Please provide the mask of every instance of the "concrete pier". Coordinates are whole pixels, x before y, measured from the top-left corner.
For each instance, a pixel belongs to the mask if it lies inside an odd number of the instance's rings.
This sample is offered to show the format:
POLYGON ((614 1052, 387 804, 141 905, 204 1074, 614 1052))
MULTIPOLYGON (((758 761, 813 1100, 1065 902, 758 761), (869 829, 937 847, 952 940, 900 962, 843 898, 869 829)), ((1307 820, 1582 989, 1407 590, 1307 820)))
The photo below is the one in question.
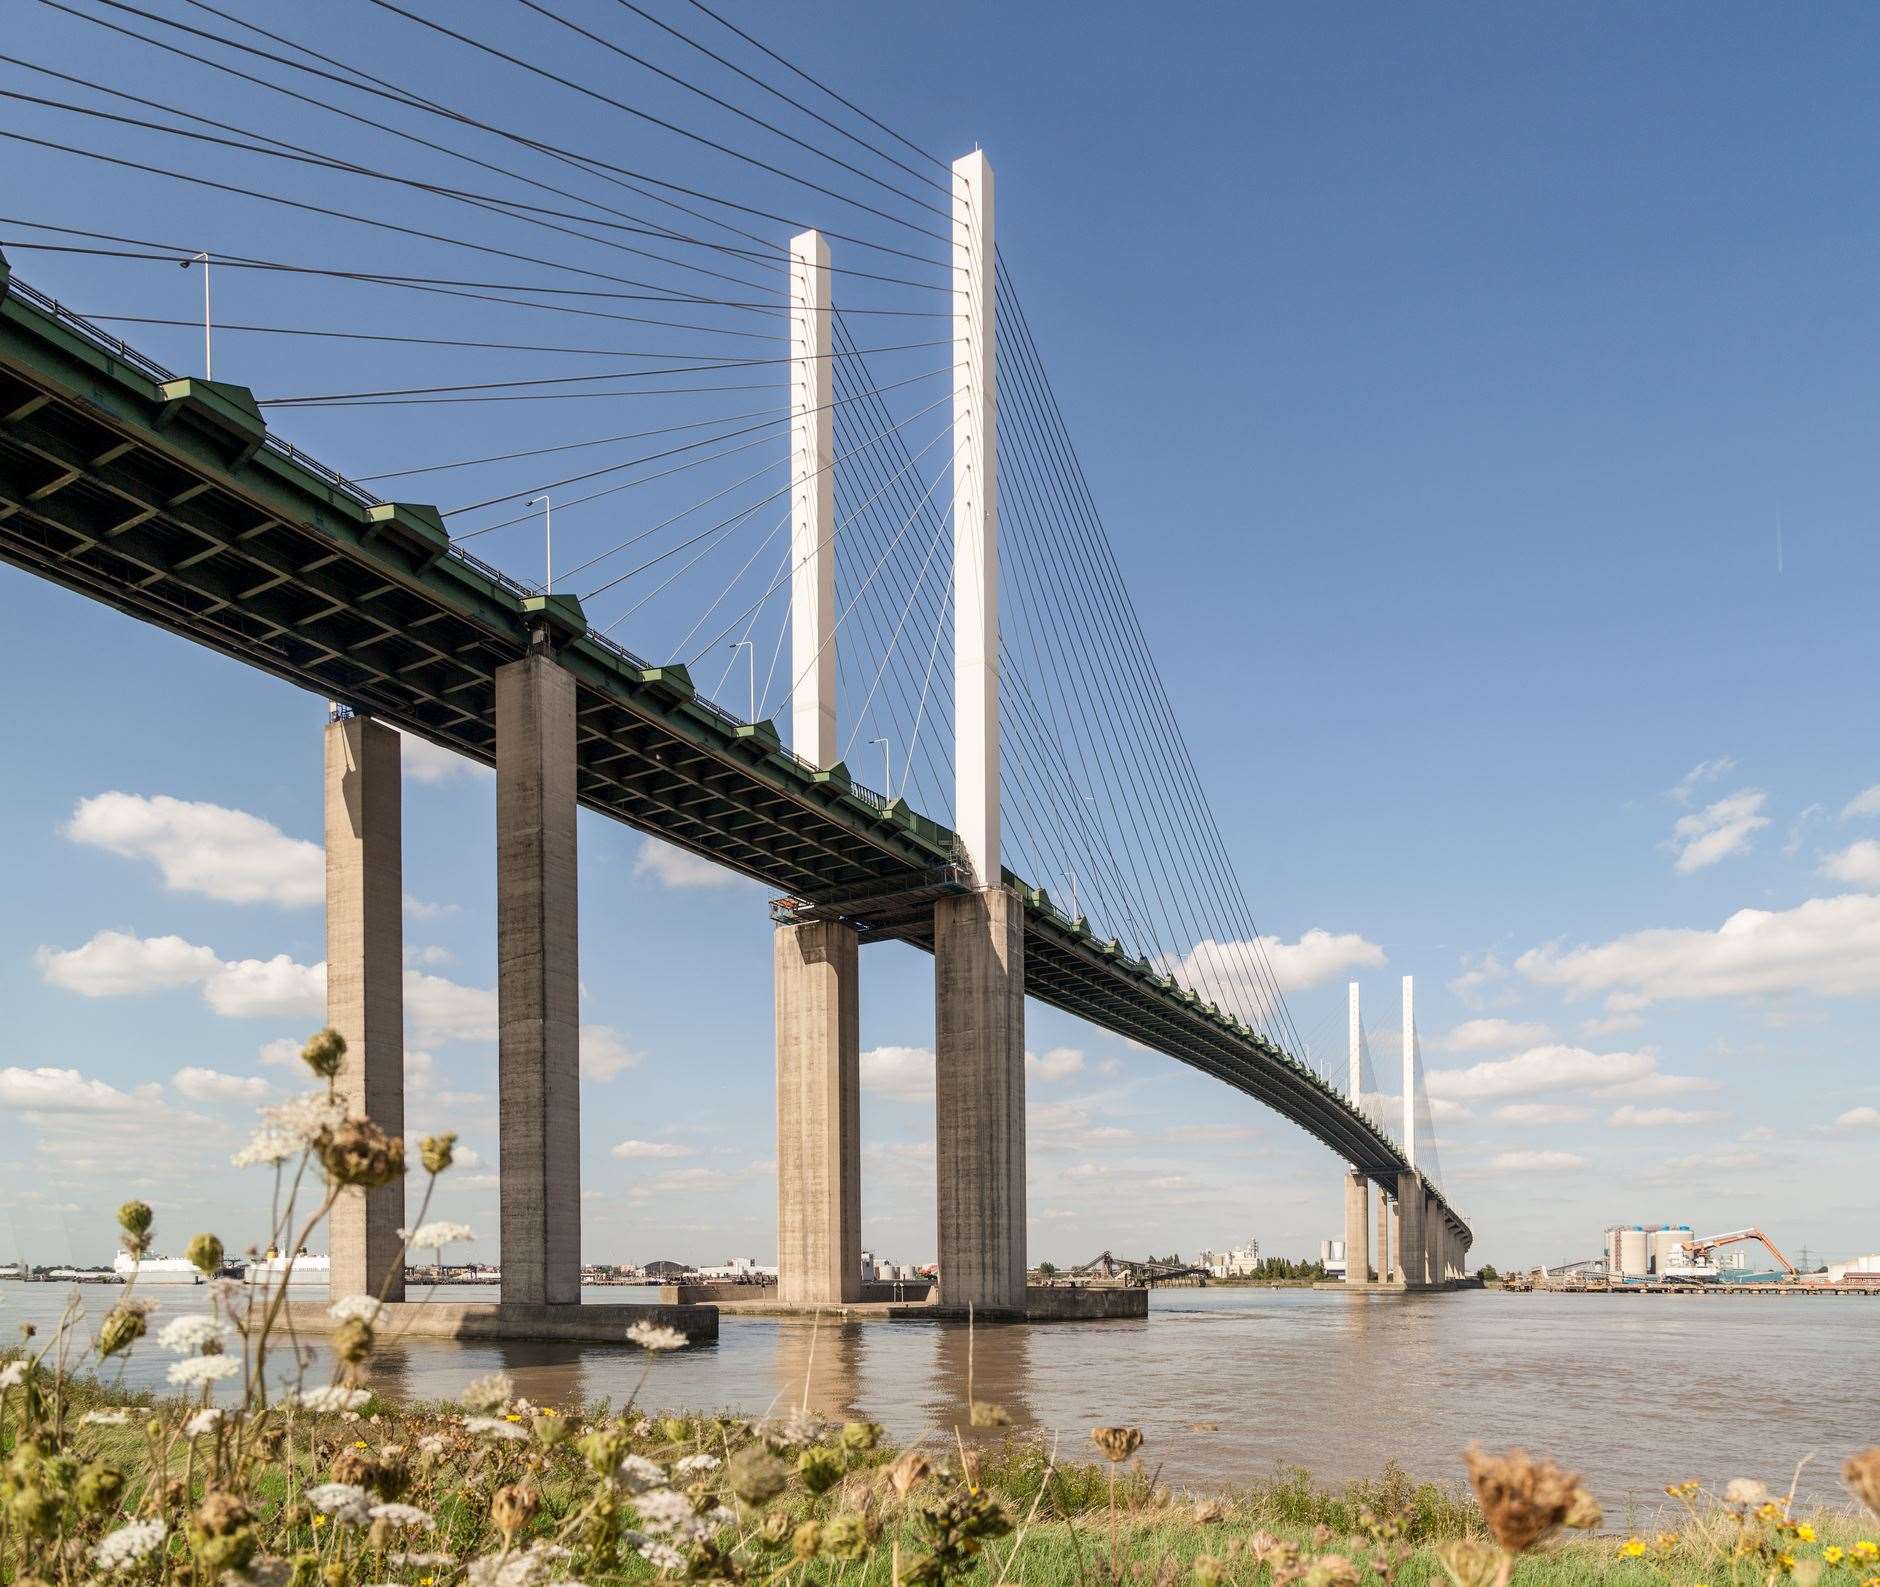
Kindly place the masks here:
POLYGON ((1423 1216, 1426 1198, 1419 1178, 1413 1170, 1398 1174, 1397 1207, 1397 1225, 1398 1275, 1405 1286, 1416 1287, 1425 1283, 1423 1216))
POLYGON ((1388 1282, 1391 1277, 1391 1239, 1390 1235, 1391 1203, 1387 1193, 1380 1187, 1377 1194, 1377 1253, 1376 1272, 1379 1283, 1388 1282))
POLYGON ((1352 1170, 1344 1178, 1344 1237, 1346 1260, 1346 1282, 1353 1284, 1370 1283, 1368 1220, 1369 1202, 1369 1179, 1361 1171, 1352 1170))
POLYGON ((580 1301, 579 1044, 576 842, 576 725, 574 679, 547 654, 539 650, 496 671, 500 1222, 503 1308, 580 1301))
POLYGON ((1444 1230, 1444 1221, 1441 1209, 1434 1195, 1425 1191, 1423 1202, 1423 1283, 1433 1286, 1441 1284, 1443 1280, 1441 1247, 1444 1230))
POLYGON ((941 898, 935 905, 937 1238, 942 1308, 1022 1315, 1026 1308, 1026 1212, 1023 906, 1016 896, 1000 888, 941 898))
POLYGON ((779 1272, 775 1302, 787 1306, 843 1305, 861 1300, 858 943, 856 932, 842 921, 777 926, 774 941, 779 1272))
MULTIPOLYGON (((324 737, 324 775, 326 1023, 345 1038, 348 1051, 336 1085, 350 1112, 365 1114, 395 1137, 404 1131, 401 794, 400 737, 394 730, 363 717, 349 716, 329 722, 324 737)), ((406 1223, 403 1180, 369 1191, 345 1190, 329 1214, 330 1292, 335 1297, 370 1293, 396 1302, 404 1297, 401 1228, 406 1223)))

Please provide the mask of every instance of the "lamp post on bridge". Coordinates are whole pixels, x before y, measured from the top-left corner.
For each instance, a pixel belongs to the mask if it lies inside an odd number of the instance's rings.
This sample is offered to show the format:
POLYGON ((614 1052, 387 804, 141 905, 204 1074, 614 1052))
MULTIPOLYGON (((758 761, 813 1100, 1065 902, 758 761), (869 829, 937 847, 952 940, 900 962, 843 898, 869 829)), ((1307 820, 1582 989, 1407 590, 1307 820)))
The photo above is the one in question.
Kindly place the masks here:
POLYGON ((545 595, 552 595, 552 502, 547 494, 530 498, 528 505, 540 504, 544 506, 545 552, 545 580, 543 588, 545 595))

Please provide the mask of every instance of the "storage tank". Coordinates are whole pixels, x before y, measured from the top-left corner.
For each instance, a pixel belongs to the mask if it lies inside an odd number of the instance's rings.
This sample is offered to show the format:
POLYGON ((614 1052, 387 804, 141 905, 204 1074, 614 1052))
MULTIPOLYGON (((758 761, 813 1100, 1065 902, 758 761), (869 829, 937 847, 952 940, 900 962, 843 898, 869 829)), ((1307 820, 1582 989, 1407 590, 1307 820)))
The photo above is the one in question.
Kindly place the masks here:
POLYGON ((1619 1275, 1629 1278, 1646 1276, 1649 1272, 1650 1246, 1647 1232, 1641 1227, 1620 1230, 1618 1238, 1618 1264, 1615 1270, 1619 1275))
POLYGON ((1681 1247, 1694 1237, 1690 1225, 1665 1226, 1652 1234, 1652 1271, 1663 1276, 1671 1269, 1683 1267, 1690 1261, 1681 1247))

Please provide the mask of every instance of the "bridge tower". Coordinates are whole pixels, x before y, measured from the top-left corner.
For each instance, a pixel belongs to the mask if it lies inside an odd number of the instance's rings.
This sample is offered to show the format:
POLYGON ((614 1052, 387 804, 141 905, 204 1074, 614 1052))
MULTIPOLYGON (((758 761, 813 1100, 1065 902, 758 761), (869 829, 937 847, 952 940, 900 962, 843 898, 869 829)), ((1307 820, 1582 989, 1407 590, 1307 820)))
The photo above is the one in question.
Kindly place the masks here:
POLYGON ((1402 1064, 1403 1142, 1408 1168, 1398 1175, 1395 1226, 1398 1273, 1401 1282, 1410 1287, 1421 1287, 1429 1282, 1427 1236, 1429 1201, 1416 1166, 1416 1033, 1414 1003, 1414 978, 1406 975, 1402 979, 1402 1064))
MULTIPOLYGON (((858 935, 846 920, 779 923, 774 929, 779 1300, 796 1305, 849 1304, 861 1299, 858 935)), ((838 757, 832 333, 829 247, 813 229, 793 238, 790 251, 792 491, 791 532, 792 750, 819 770, 831 769, 838 757)))
POLYGON ((1000 842, 999 632, 994 197, 993 169, 977 150, 953 164, 954 330, 953 472, 956 825, 972 891, 943 897, 935 904, 937 1228, 942 1305, 1021 1315, 1025 1307, 1026 1249, 1023 905, 1003 883, 1000 842))
MULTIPOLYGON (((1344 1237, 1347 1284, 1361 1285, 1370 1282, 1368 1215, 1370 1196, 1368 1177, 1358 1165, 1354 1165, 1344 1178, 1344 1237)), ((1362 1033, 1360 987, 1355 980, 1348 985, 1348 1095, 1353 1108, 1362 1109, 1362 1033)))

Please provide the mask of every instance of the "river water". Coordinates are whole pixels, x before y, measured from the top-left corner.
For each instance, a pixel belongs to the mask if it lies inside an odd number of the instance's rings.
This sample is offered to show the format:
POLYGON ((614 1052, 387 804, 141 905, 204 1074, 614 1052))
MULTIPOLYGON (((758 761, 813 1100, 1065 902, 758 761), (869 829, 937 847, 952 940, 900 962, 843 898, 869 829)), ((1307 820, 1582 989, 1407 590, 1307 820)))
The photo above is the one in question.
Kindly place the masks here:
MULTIPOLYGON (((1144 1456, 1175 1484, 1209 1489, 1301 1465, 1323 1480, 1374 1475, 1391 1459, 1419 1477, 1458 1481, 1461 1449, 1472 1440, 1551 1453, 1583 1474, 1620 1524, 1632 1503, 1649 1510, 1670 1481, 1756 1476, 1782 1487, 1807 1456, 1799 1490, 1814 1502, 1843 1503, 1837 1472, 1847 1453, 1880 1442, 1880 1303, 1862 1298, 1767 1299, 1464 1292, 1437 1296, 1350 1296, 1315 1291, 1217 1288, 1153 1292, 1147 1321, 980 1327, 972 1342, 973 1397, 1003 1404, 1020 1430, 1062 1435, 1066 1455, 1086 1459, 1091 1425, 1131 1422, 1145 1430, 1144 1456)), ((374 1384, 393 1398, 447 1399, 471 1377, 501 1367, 531 1400, 567 1406, 609 1397, 617 1408, 647 1373, 641 1405, 754 1413, 803 1401, 827 1415, 867 1414, 900 1440, 946 1436, 965 1418, 969 1350, 965 1327, 923 1323, 836 1323, 726 1317, 719 1343, 655 1357, 614 1346, 407 1341, 382 1346, 371 1365, 374 1384)), ((0 1329, 27 1318, 49 1326, 68 1292, 54 1285, 0 1284, 0 1329)), ((167 1358, 146 1340, 124 1371, 126 1384, 160 1386, 167 1358)), ((162 1318, 201 1306, 201 1290, 160 1291, 162 1318)), ((649 1290, 589 1290, 589 1304, 644 1300, 649 1290)), ((118 1292, 101 1286, 81 1292, 94 1322, 118 1292)), ((444 1292, 450 1300, 485 1298, 466 1286, 444 1292)))

